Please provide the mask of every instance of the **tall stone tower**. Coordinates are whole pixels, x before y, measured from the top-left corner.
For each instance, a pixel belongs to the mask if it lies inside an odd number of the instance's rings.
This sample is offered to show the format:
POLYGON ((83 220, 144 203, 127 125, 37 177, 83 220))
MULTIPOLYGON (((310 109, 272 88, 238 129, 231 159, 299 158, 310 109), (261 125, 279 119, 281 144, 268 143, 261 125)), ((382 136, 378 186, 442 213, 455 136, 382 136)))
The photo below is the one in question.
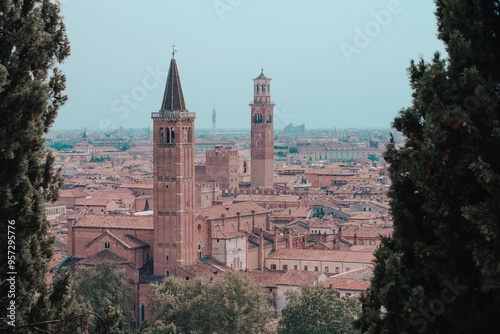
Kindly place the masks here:
POLYGON ((252 168, 251 175, 251 187, 264 187, 269 188, 273 186, 274 180, 274 142, 273 119, 273 109, 275 104, 271 101, 270 92, 270 83, 271 79, 265 76, 262 70, 260 75, 254 79, 254 101, 250 104, 251 108, 251 164, 252 168))
POLYGON ((177 275, 178 266, 193 264, 197 256, 194 239, 194 214, 195 200, 194 159, 194 120, 196 116, 194 112, 189 112, 186 108, 176 62, 173 50, 171 62, 161 108, 158 112, 152 112, 153 125, 154 159, 153 157, 154 180, 154 275, 161 276, 177 275))

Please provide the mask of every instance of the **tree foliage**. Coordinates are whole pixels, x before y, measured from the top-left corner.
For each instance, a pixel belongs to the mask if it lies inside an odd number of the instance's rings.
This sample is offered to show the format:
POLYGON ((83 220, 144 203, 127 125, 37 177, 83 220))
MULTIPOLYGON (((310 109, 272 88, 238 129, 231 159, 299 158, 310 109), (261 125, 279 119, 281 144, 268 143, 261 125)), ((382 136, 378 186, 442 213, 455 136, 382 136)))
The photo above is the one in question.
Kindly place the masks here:
MULTIPOLYGON (((53 239, 49 234, 49 225, 45 216, 44 202, 56 200, 62 180, 60 173, 54 173, 52 169, 54 157, 45 150, 43 134, 47 133, 59 109, 68 98, 62 94, 65 88, 65 77, 55 66, 69 55, 69 43, 58 7, 49 1, 25 1, 3 0, 0 4, 0 119, 0 224, 2 245, 6 245, 9 220, 15 229, 15 266, 7 266, 7 247, 0 252, 0 305, 6 305, 14 299, 16 304, 15 326, 41 321, 55 315, 53 306, 64 305, 64 287, 56 287, 53 293, 47 290, 46 276, 48 264, 53 252, 53 239), (6 280, 8 271, 16 271, 15 298, 8 300, 9 285, 6 280)), ((6 320, 6 308, 2 307, 0 319, 6 320)), ((5 322, 1 321, 0 328, 4 329, 5 322)), ((34 330, 27 327, 24 332, 34 330)))
POLYGON ((134 320, 134 315, 132 311, 133 305, 133 288, 126 280, 124 272, 120 270, 118 263, 114 262, 103 261, 96 264, 94 268, 81 268, 74 278, 75 290, 76 296, 80 297, 85 301, 89 303, 92 310, 98 314, 102 314, 107 324, 102 324, 97 321, 94 323, 99 327, 111 327, 114 333, 119 332, 124 329, 129 329, 134 320))
POLYGON ((363 316, 359 324, 366 333, 485 333, 498 331, 500 303, 500 135, 499 87, 500 73, 500 18, 498 1, 437 0, 436 14, 438 21, 438 36, 445 43, 448 59, 436 53, 431 61, 412 61, 408 71, 413 92, 413 105, 400 111, 393 124, 396 129, 406 135, 407 141, 403 147, 397 148, 391 142, 384 159, 392 165, 389 170, 392 183, 389 193, 394 224, 393 238, 384 238, 376 254, 376 265, 371 289, 363 302, 363 316))
POLYGON ((348 297, 338 298, 336 289, 328 289, 318 284, 314 285, 305 285, 300 288, 300 291, 288 290, 286 293, 288 302, 287 306, 283 309, 282 316, 279 323, 280 327, 278 333, 283 334, 303 333, 314 334, 347 334, 362 333, 354 328, 353 322, 357 319, 361 311, 361 303, 356 299, 348 297))
POLYGON ((255 333, 269 333, 273 330, 266 325, 273 313, 273 309, 268 306, 268 295, 264 292, 262 287, 245 274, 234 272, 228 272, 222 277, 211 282, 199 277, 188 281, 175 277, 166 278, 161 284, 154 284, 150 287, 151 291, 149 305, 150 309, 156 316, 154 321, 141 327, 141 333, 255 333))

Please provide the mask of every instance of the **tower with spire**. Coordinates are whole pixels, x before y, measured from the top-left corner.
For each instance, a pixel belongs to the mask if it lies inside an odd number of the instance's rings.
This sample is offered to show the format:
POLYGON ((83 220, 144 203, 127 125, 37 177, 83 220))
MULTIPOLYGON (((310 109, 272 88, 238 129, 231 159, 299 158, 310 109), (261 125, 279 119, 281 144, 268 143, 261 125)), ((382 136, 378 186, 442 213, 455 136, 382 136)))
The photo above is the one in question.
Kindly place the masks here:
POLYGON ((212 119, 213 127, 213 134, 215 137, 216 131, 216 113, 215 104, 214 102, 213 107, 212 119))
POLYGON ((195 196, 194 163, 194 121, 196 114, 186 109, 184 98, 175 57, 175 48, 172 55, 163 98, 160 111, 152 113, 153 127, 154 156, 153 160, 154 176, 153 188, 154 192, 154 276, 166 276, 177 275, 178 267, 195 263, 197 256, 194 238, 194 218, 195 196))
POLYGON ((271 101, 270 90, 270 83, 271 79, 265 76, 262 69, 260 74, 257 78, 253 79, 254 83, 254 101, 250 104, 251 108, 251 187, 263 187, 268 188, 273 187, 274 181, 274 142, 273 119, 273 111, 275 104, 271 101))

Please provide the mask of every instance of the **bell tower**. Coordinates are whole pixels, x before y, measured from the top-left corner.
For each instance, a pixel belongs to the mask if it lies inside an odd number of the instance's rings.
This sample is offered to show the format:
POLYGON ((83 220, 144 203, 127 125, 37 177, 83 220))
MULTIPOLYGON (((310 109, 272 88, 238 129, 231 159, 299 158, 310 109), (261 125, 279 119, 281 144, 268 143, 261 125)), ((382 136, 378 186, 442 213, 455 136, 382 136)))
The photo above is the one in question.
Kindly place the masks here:
POLYGON ((194 218, 195 196, 194 163, 194 121, 196 114, 187 110, 185 104, 175 57, 175 50, 173 50, 161 110, 152 113, 154 134, 153 135, 154 155, 153 159, 154 179, 153 183, 154 197, 154 275, 159 276, 177 275, 177 267, 192 264, 196 261, 197 256, 194 238, 194 218))
POLYGON ((251 187, 262 187, 269 188, 273 187, 274 181, 274 142, 273 119, 273 109, 275 105, 271 100, 270 93, 270 83, 271 79, 265 76, 262 69, 260 74, 257 78, 253 79, 254 83, 254 102, 250 104, 251 110, 251 187))

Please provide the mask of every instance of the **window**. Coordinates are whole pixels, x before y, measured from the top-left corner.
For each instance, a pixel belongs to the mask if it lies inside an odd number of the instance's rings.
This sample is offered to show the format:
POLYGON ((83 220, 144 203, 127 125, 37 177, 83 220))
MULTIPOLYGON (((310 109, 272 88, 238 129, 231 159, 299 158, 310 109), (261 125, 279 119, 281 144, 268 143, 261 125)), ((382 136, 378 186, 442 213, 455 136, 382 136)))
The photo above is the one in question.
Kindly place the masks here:
POLYGON ((358 243, 360 245, 364 245, 364 240, 359 240, 358 243))
POLYGON ((189 276, 186 276, 185 279, 187 281, 189 281, 189 276))
POLYGON ((373 240, 370 240, 369 243, 369 245, 374 245, 377 243, 373 240))
POLYGON ((105 249, 110 249, 110 242, 105 242, 105 249))
POLYGON ((294 270, 298 270, 298 266, 296 265, 294 265, 294 270))
POLYGON ((165 276, 168 277, 170 276, 170 274, 169 270, 166 270, 165 276))
POLYGON ((319 267, 317 266, 315 266, 315 271, 319 271, 319 267))
POLYGON ((167 254, 166 256, 166 261, 168 261, 169 260, 169 256, 167 254))
POLYGON ((339 274, 338 273, 340 272, 339 267, 336 267, 335 269, 335 273, 339 274))
POLYGON ((329 272, 329 268, 327 265, 325 268, 325 272, 329 273, 327 272, 329 272))
POLYGON ((282 270, 288 270, 288 266, 286 265, 282 265, 282 270))
POLYGON ((351 293, 346 293, 346 296, 351 296, 351 293))
POLYGON ((350 267, 346 267, 346 271, 350 271, 350 267))
POLYGON ((271 264, 271 270, 276 270, 276 264, 271 264))
POLYGON ((304 271, 308 271, 308 266, 304 266, 304 271))
POLYGON ((141 306, 141 322, 145 320, 145 307, 143 303, 141 306))

